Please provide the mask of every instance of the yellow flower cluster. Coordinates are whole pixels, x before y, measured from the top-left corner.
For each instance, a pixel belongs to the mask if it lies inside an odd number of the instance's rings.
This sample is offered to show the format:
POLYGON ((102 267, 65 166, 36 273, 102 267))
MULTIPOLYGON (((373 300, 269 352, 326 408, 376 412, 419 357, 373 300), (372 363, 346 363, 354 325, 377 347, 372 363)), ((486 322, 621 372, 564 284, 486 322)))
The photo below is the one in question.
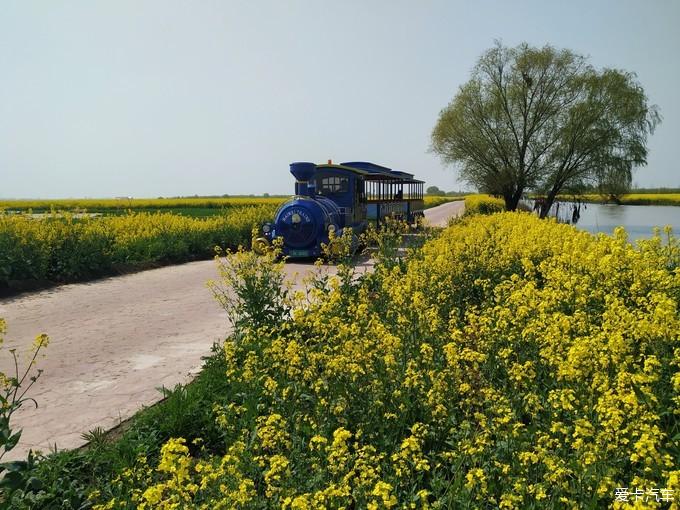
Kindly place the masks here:
POLYGON ((71 214, 53 215, 38 220, 29 215, 0 213, 0 286, 15 280, 73 281, 90 278, 143 264, 182 261, 200 257, 206 258, 214 255, 215 246, 235 248, 240 244, 246 245, 250 242, 252 226, 270 218, 274 209, 273 205, 228 208, 224 214, 199 219, 170 213, 130 213, 118 216, 90 217, 77 217, 71 214))
POLYGON ((469 195, 465 197, 465 216, 469 216, 479 214, 491 214, 503 211, 505 207, 504 201, 501 199, 493 197, 489 195, 478 194, 476 195, 469 195))
MULTIPOLYGON (((183 490, 194 506, 214 505, 243 485, 243 497, 233 499, 232 507, 307 509, 336 508, 417 508, 502 507, 574 508, 613 505, 615 487, 667 488, 680 494, 678 421, 680 417, 680 247, 674 237, 663 243, 660 236, 631 246, 621 230, 612 238, 590 234, 527 214, 506 213, 468 218, 450 228, 405 260, 377 265, 370 275, 333 278, 316 283, 305 294, 291 297, 291 318, 280 323, 243 329, 224 347, 230 391, 214 409, 225 440, 224 452, 204 452, 192 461, 179 442, 165 450, 153 476, 168 501, 170 482, 199 466, 212 465, 209 483, 201 479, 205 470, 184 480, 183 490)), ((129 485, 127 495, 153 487, 129 485)))

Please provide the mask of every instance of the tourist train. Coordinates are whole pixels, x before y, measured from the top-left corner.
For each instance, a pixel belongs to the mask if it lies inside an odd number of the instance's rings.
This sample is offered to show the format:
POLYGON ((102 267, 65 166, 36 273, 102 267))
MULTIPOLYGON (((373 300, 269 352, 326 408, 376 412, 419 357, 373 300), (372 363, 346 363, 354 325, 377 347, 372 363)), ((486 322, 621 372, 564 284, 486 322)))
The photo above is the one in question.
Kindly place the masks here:
POLYGON ((262 225, 260 235, 252 242, 255 252, 264 253, 276 239, 282 238, 282 254, 290 258, 319 257, 322 253, 322 244, 328 244, 331 237, 341 237, 345 229, 350 228, 355 239, 372 223, 377 226, 389 217, 413 223, 423 216, 424 204, 424 182, 416 179, 413 175, 368 162, 346 162, 334 165, 330 159, 326 165, 307 162, 290 163, 290 172, 295 178, 295 195, 279 207, 272 222, 262 225))

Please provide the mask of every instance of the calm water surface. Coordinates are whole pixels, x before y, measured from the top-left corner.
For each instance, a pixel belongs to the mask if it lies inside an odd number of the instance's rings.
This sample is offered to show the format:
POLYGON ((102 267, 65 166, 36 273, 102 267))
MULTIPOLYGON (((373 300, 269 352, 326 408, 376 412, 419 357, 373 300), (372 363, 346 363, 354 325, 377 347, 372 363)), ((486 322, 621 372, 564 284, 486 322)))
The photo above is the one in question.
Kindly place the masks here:
MULTIPOLYGON (((623 226, 628 233, 630 240, 649 238, 653 235, 652 229, 656 226, 663 227, 669 224, 673 229, 674 235, 680 233, 680 206, 661 206, 597 204, 582 204, 579 219, 575 226, 593 233, 601 232, 611 234, 617 226, 623 226)), ((564 203, 560 204, 560 218, 567 216, 571 219, 571 204, 564 203)))

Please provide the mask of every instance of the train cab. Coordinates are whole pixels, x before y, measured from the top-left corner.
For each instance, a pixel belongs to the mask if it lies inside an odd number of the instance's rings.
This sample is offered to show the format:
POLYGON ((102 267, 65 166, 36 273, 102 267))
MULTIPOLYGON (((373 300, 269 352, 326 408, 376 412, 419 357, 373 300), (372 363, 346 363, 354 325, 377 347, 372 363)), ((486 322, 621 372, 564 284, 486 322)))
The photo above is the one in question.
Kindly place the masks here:
POLYGON ((364 232, 366 225, 366 202, 364 172, 360 170, 342 165, 334 165, 330 163, 325 165, 317 165, 315 176, 315 196, 330 198, 339 206, 341 215, 343 219, 343 227, 350 226, 357 232, 364 232))

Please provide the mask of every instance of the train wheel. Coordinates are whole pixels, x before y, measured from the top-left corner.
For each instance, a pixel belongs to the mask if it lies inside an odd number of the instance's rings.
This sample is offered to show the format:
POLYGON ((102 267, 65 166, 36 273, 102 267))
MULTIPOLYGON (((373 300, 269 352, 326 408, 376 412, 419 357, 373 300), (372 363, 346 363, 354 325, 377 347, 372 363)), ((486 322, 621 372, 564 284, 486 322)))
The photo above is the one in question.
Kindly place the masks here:
POLYGON ((263 255, 267 253, 270 248, 270 244, 267 239, 263 237, 258 238, 253 240, 252 244, 252 248, 255 253, 259 255, 263 255))

